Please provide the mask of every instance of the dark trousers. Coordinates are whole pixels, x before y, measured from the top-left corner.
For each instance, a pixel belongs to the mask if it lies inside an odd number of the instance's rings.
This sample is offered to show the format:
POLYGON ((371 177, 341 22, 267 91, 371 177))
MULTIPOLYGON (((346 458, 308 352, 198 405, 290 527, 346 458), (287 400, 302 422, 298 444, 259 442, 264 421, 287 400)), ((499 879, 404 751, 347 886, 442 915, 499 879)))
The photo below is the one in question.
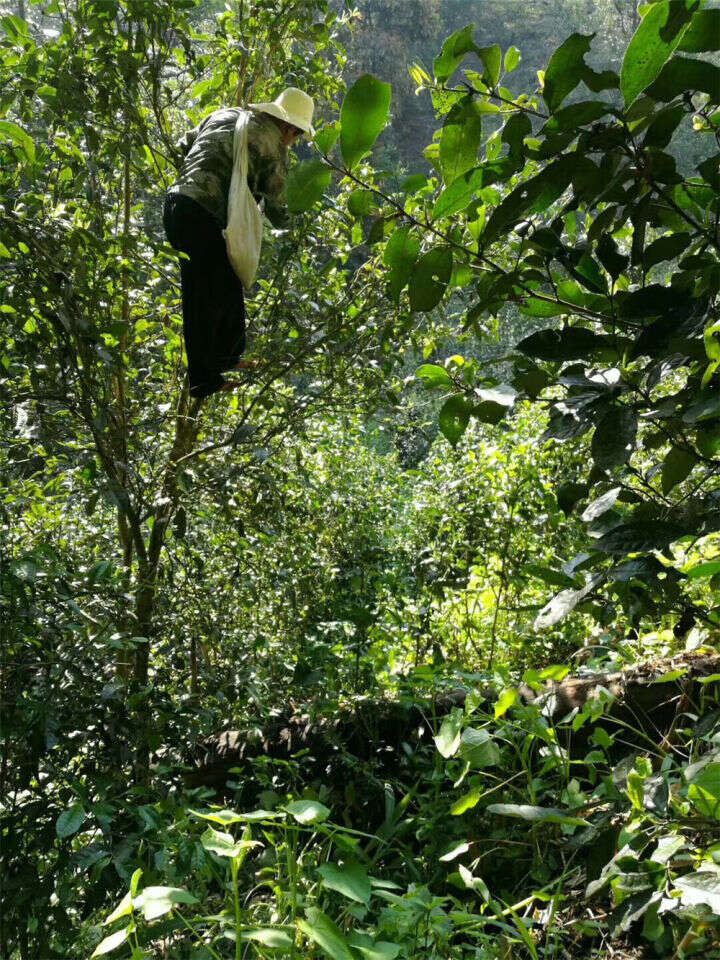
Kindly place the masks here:
POLYGON ((164 226, 170 244, 176 249, 187 254, 189 258, 180 260, 184 335, 188 364, 190 395, 195 398, 206 397, 219 390, 225 382, 220 373, 235 368, 245 347, 245 310, 243 288, 228 259, 220 227, 210 213, 194 200, 181 194, 170 193, 166 196, 164 210, 164 226))

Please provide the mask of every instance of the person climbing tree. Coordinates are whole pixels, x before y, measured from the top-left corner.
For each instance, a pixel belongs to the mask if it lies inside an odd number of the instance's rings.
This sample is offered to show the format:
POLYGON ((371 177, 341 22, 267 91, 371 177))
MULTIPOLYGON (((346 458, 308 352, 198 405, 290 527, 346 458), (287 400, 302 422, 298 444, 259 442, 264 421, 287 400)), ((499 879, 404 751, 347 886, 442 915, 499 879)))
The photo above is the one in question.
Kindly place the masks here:
MULTIPOLYGON (((231 386, 221 374, 242 367, 240 359, 245 347, 245 309, 243 287, 229 260, 223 235, 228 215, 228 198, 233 170, 235 129, 242 107, 216 109, 178 143, 184 157, 177 181, 166 194, 164 209, 164 224, 169 243, 190 258, 181 260, 181 281, 184 335, 191 397, 199 399, 231 386)), ((264 204, 264 212, 275 228, 286 226, 287 214, 280 200, 288 165, 288 149, 303 133, 313 135, 312 121, 314 106, 312 99, 300 89, 289 87, 273 101, 248 105, 248 186, 256 201, 264 204)))

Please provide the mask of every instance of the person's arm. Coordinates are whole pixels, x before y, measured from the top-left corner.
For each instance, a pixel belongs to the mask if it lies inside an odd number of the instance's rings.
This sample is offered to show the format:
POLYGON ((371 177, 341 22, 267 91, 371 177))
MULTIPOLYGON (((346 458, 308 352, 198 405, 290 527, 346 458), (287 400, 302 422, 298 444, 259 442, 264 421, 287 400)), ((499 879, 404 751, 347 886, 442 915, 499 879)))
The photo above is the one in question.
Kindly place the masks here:
POLYGON ((206 116, 196 127, 186 132, 181 139, 177 142, 176 146, 184 158, 190 150, 195 142, 202 128, 205 124, 208 118, 206 116))

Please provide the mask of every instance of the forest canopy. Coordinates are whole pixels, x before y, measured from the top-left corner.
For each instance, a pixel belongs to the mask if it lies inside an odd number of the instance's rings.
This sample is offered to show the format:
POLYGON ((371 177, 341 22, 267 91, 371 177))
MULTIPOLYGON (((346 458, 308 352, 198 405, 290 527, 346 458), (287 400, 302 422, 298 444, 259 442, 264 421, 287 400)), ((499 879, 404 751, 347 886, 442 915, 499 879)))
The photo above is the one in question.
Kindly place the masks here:
POLYGON ((575 0, 571 3, 386 0, 15 0, 0 5, 0 957, 16 960, 83 956, 369 960, 720 956, 720 313, 720 5, 702 0, 575 0), (282 230, 265 223, 259 279, 247 293, 248 359, 228 391, 195 400, 188 387, 178 252, 163 234, 163 200, 183 163, 181 136, 219 108, 271 102, 287 87, 302 89, 316 101, 315 132, 296 148, 281 195, 290 217, 282 230))

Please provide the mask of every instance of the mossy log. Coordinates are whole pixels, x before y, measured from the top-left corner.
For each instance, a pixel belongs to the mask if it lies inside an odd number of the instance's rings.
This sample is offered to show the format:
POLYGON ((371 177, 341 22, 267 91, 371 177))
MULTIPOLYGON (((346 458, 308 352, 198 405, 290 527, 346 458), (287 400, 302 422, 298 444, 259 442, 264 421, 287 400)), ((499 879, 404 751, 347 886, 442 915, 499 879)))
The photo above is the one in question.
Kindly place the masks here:
MULTIPOLYGON (((463 707, 468 690, 458 688, 428 701, 411 700, 363 699, 329 717, 311 718, 310 713, 297 710, 271 719, 261 727, 223 731, 203 741, 190 759, 192 768, 185 778, 188 785, 223 788, 228 779, 239 779, 230 772, 259 756, 284 762, 303 751, 303 779, 343 780, 349 764, 381 785, 383 769, 397 778, 405 770, 411 773, 418 750, 432 741, 433 731, 453 707, 463 707)), ((710 720, 718 705, 720 680, 702 681, 720 672, 720 654, 702 653, 645 662, 623 671, 591 672, 546 685, 540 692, 522 684, 518 689, 523 704, 535 703, 549 721, 556 724, 592 700, 608 700, 601 723, 615 736, 620 752, 652 743, 662 750, 670 749, 678 728, 710 720)), ((578 732, 564 726, 562 741, 573 755, 583 755, 594 725, 587 723, 578 732)), ((482 691, 488 707, 497 697, 498 691, 489 687, 482 691)))

